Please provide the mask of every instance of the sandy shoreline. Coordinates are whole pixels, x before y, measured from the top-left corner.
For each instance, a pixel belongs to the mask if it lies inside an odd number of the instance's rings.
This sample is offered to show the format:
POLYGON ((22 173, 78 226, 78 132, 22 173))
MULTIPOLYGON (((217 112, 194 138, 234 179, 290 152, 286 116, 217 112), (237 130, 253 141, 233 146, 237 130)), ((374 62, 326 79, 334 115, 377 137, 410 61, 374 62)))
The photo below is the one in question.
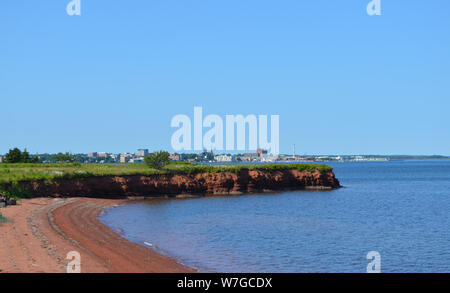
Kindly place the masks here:
POLYGON ((37 198, 28 200, 23 200, 16 206, 11 206, 2 210, 2 214, 8 219, 8 223, 0 223, 0 273, 6 273, 66 273, 66 267, 70 260, 65 259, 70 251, 78 251, 81 256, 81 273, 184 273, 194 272, 196 271, 178 263, 174 259, 158 254, 150 249, 127 240, 122 237, 100 222, 97 218, 100 212, 107 207, 124 202, 120 200, 81 198, 54 199, 50 198, 37 198))

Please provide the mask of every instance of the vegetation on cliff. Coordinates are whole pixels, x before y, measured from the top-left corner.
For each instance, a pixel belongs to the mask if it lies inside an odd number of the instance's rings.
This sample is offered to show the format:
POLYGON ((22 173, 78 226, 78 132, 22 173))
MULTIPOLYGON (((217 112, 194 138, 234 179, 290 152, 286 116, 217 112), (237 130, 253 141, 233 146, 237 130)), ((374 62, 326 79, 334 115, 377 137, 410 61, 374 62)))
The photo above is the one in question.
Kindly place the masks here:
POLYGON ((32 197, 29 191, 19 185, 18 181, 12 181, 14 182, 5 183, 1 183, 0 186, 0 195, 15 199, 26 198, 32 197))
POLYGON ((241 170, 245 169, 252 170, 259 170, 263 171, 272 172, 295 169, 301 172, 303 171, 312 172, 316 171, 323 172, 328 172, 333 170, 330 166, 326 165, 318 164, 257 164, 235 165, 214 165, 192 164, 178 164, 176 165, 169 165, 166 170, 173 173, 180 174, 210 173, 229 172, 238 174, 241 170))
POLYGON ((257 170, 272 172, 293 169, 312 172, 316 171, 323 172, 328 172, 334 170, 327 165, 317 164, 262 164, 224 165, 210 165, 183 163, 172 163, 159 170, 151 168, 144 164, 129 164, 125 165, 101 164, 59 163, 61 164, 0 164, 0 184, 22 181, 49 180, 60 178, 65 178, 69 179, 76 178, 83 178, 99 176, 104 176, 143 175, 166 174, 185 174, 226 172, 239 173, 242 169, 257 170))

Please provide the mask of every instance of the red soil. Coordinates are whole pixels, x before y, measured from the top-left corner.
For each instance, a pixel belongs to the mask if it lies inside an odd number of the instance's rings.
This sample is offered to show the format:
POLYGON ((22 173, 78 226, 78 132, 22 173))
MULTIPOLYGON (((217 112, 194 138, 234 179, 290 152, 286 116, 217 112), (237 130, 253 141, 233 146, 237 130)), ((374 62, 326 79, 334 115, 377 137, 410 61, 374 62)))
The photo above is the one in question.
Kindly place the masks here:
POLYGON ((195 194, 200 195, 219 194, 224 195, 272 191, 312 189, 331 189, 341 187, 333 172, 300 172, 296 170, 288 170, 272 172, 257 170, 242 170, 239 175, 230 172, 212 173, 201 173, 193 175, 148 175, 112 176, 96 177, 81 179, 58 179, 49 185, 42 181, 24 182, 19 183, 37 197, 69 197, 86 196, 104 198, 139 196, 173 196, 185 194, 195 194))
POLYGON ((79 198, 57 199, 37 198, 30 200, 22 200, 18 206, 12 206, 2 210, 2 214, 7 218, 9 222, 0 224, 0 272, 12 272, 33 273, 37 272, 60 273, 66 272, 66 267, 69 261, 65 258, 70 251, 78 251, 81 256, 81 273, 117 272, 124 273, 154 272, 163 273, 194 272, 194 270, 184 266, 172 259, 161 255, 145 247, 126 240, 97 220, 98 214, 106 207, 120 203, 120 201, 114 200, 79 198))

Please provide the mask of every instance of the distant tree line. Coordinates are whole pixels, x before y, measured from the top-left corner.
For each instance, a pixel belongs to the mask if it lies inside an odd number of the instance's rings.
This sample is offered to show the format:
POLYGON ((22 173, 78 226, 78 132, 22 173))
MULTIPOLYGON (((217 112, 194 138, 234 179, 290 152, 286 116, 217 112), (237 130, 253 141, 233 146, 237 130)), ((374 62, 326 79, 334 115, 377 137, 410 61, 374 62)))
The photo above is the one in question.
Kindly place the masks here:
POLYGON ((15 149, 10 149, 8 153, 5 155, 4 162, 7 163, 39 163, 39 157, 35 156, 31 156, 25 148, 23 152, 17 148, 13 148, 15 149))
POLYGON ((54 154, 50 154, 46 153, 42 154, 38 154, 41 162, 52 163, 61 163, 72 162, 70 163, 76 162, 83 163, 87 162, 89 158, 88 159, 86 155, 78 154, 72 154, 68 152, 64 153, 59 152, 61 153, 54 154))
POLYGON ((29 154, 29 153, 25 148, 23 152, 18 148, 14 148, 9 150, 9 151, 4 157, 4 163, 8 163, 12 164, 17 163, 39 163, 49 161, 63 163, 71 163, 77 161, 78 158, 67 152, 66 153, 50 154, 37 155, 33 156, 29 154))
POLYGON ((55 155, 54 154, 54 159, 58 162, 62 163, 65 162, 69 162, 69 163, 74 161, 73 155, 69 153, 70 152, 62 153, 61 152, 55 155))

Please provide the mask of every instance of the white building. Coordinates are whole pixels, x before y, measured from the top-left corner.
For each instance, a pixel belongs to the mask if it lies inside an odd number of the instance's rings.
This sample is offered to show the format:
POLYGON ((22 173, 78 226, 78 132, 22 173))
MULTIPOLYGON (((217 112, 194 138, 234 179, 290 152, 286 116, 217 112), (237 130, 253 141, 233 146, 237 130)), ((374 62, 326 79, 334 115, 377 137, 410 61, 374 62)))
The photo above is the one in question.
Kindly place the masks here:
POLYGON ((218 155, 214 157, 217 162, 231 162, 233 161, 233 157, 229 155, 218 155))
POLYGON ((268 155, 263 155, 260 159, 261 162, 274 162, 278 160, 279 156, 272 155, 270 154, 266 154, 268 155))
POLYGON ((137 156, 140 157, 144 157, 148 155, 149 154, 149 150, 147 149, 138 149, 137 156))

